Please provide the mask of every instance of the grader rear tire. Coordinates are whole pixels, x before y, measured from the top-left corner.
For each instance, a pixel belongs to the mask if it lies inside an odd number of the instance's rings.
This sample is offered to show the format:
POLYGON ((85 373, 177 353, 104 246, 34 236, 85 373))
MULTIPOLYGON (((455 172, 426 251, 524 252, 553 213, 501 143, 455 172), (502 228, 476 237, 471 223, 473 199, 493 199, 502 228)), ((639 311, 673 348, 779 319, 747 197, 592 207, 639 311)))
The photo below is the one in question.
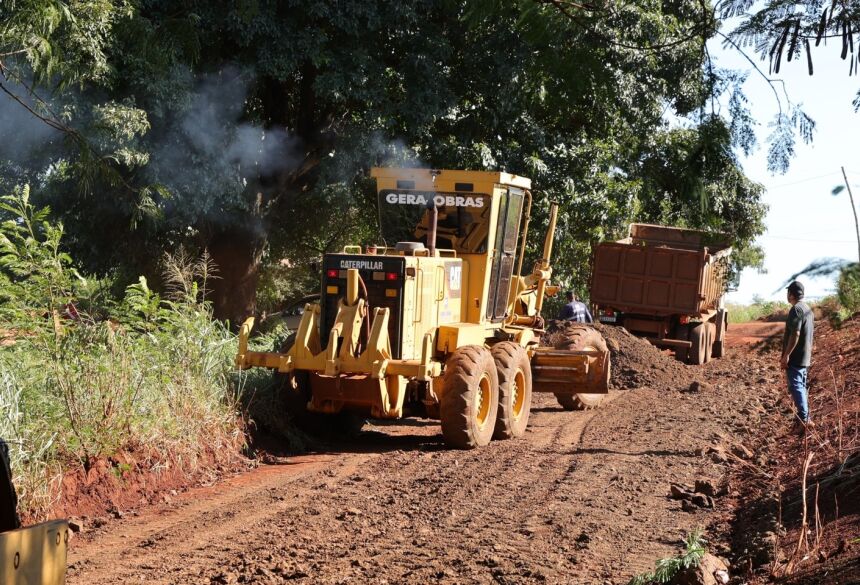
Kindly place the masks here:
MULTIPOLYGON (((603 353, 609 351, 605 341, 598 331, 591 327, 583 325, 570 328, 566 337, 554 347, 558 349, 581 350, 590 350, 603 353)), ((564 410, 570 411, 577 410, 589 410, 598 408, 604 399, 605 394, 595 394, 582 393, 574 395, 562 394, 555 394, 557 400, 564 410)))
POLYGON ((507 341, 498 343, 492 347, 491 352, 498 372, 499 388, 499 404, 493 439, 500 439, 518 438, 524 435, 528 422, 532 397, 532 377, 530 363, 528 355, 524 348, 516 343, 507 341))
MULTIPOLYGON (((365 422, 365 418, 357 413, 344 410, 335 414, 324 414, 312 412, 307 409, 307 405, 312 396, 310 374, 306 371, 295 371, 290 373, 275 373, 273 379, 291 423, 294 427, 307 434, 323 438, 352 438, 359 434, 365 422)), ((287 353, 295 343, 295 334, 291 334, 277 350, 281 353, 287 353)))
POLYGON ((444 440, 451 447, 469 449, 487 445, 493 437, 499 404, 499 391, 497 370, 491 352, 482 346, 471 345, 458 348, 448 359, 443 376, 442 385, 444 389, 440 407, 441 423, 444 440))

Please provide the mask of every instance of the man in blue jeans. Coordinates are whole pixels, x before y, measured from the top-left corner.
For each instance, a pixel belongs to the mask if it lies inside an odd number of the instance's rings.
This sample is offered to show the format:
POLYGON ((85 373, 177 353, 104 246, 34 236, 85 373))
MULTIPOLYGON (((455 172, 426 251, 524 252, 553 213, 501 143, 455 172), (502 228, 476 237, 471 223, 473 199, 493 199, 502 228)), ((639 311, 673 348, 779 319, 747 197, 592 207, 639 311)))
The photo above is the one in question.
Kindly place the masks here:
POLYGON ((783 340, 783 349, 781 359, 781 367, 786 370, 788 389, 795 405, 799 427, 801 422, 804 429, 810 423, 808 403, 807 382, 807 372, 810 364, 812 351, 814 327, 814 318, 811 308, 803 301, 804 293, 804 287, 800 282, 794 281, 787 288, 787 298, 792 307, 788 313, 783 340))

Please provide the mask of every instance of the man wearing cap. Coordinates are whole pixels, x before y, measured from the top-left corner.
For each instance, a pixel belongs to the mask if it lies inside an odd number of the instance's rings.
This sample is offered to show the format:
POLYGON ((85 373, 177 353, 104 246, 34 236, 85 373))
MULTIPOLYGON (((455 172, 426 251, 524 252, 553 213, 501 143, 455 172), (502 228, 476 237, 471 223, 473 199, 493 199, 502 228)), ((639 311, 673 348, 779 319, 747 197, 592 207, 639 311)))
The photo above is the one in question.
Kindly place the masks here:
POLYGON ((781 367, 786 370, 788 389, 796 408, 796 414, 799 421, 805 425, 810 423, 809 415, 807 385, 807 371, 811 361, 814 327, 814 316, 809 306, 802 300, 804 296, 804 288, 801 282, 793 281, 787 288, 787 300, 791 304, 786 323, 782 346, 781 367))
POLYGON ((566 296, 568 303, 562 308, 558 318, 560 320, 573 321, 577 322, 592 323, 593 319, 588 308, 584 303, 577 301, 573 291, 567 291, 566 296))

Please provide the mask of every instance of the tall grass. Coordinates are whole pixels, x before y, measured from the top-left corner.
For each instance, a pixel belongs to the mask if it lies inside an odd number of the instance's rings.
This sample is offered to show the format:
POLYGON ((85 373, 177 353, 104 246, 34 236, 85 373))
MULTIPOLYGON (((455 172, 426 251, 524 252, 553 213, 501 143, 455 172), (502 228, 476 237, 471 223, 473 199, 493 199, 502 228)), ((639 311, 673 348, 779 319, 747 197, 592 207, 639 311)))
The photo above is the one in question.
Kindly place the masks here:
POLYGON ((752 303, 748 304, 727 304, 726 308, 729 314, 730 323, 742 323, 754 321, 771 315, 780 311, 787 311, 790 306, 787 302, 775 301, 767 301, 760 297, 754 297, 752 303))
POLYGON ((38 517, 47 514, 59 495, 60 478, 66 471, 127 449, 143 451, 192 468, 203 452, 234 447, 242 438, 232 366, 237 341, 222 323, 212 319, 211 308, 205 300, 206 281, 213 277, 211 264, 205 258, 197 262, 183 254, 163 259, 168 292, 165 298, 150 289, 145 278, 127 289, 121 299, 93 299, 94 283, 77 272, 71 259, 62 250, 62 226, 49 221, 47 209, 34 209, 24 188, 1 202, 5 220, 0 226, 0 394, 0 437, 9 442, 13 471, 22 509, 38 517))

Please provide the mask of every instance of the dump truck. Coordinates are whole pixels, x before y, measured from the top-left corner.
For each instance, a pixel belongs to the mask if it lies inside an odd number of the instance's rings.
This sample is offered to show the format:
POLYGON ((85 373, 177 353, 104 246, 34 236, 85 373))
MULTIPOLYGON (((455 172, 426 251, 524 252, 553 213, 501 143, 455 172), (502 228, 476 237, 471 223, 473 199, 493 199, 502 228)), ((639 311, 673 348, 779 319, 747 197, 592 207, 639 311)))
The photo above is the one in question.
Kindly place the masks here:
POLYGON ((629 237, 618 241, 598 243, 594 249, 590 297, 596 319, 601 323, 622 326, 635 335, 645 337, 655 346, 674 349, 677 359, 692 364, 701 364, 725 354, 724 340, 729 321, 724 302, 731 249, 728 235, 673 227, 634 223, 629 226, 629 237))
POLYGON ((352 245, 323 257, 320 302, 306 306, 294 338, 277 352, 249 351, 248 341, 255 319, 249 317, 240 328, 237 368, 266 367, 286 377, 287 401, 314 413, 333 416, 348 410, 386 420, 415 415, 440 419, 444 441, 455 449, 485 446, 492 440, 523 436, 528 422, 533 391, 553 392, 567 408, 595 407, 608 390, 610 359, 604 340, 595 329, 584 327, 558 348, 539 345, 544 323, 540 313, 545 297, 559 290, 550 284, 552 247, 558 207, 552 203, 541 257, 525 275, 523 268, 533 196, 530 179, 503 172, 384 168, 374 168, 382 243, 366 246, 352 245))
POLYGON ((69 528, 66 520, 55 520, 21 528, 17 513, 17 500, 11 474, 6 443, 0 440, 0 585, 62 585, 65 581, 67 550, 69 539, 69 528))

